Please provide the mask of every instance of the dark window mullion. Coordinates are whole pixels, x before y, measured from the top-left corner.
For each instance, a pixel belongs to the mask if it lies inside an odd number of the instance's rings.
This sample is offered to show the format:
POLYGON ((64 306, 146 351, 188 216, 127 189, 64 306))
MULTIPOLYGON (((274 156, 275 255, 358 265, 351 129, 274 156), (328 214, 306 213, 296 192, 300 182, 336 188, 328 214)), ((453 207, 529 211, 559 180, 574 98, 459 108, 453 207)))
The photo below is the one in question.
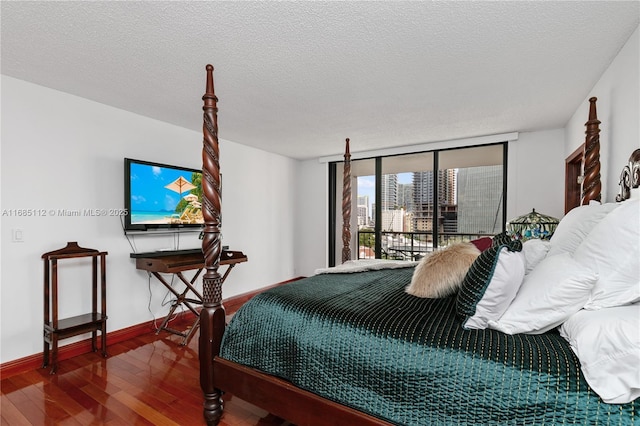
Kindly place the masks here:
POLYGON ((337 169, 335 161, 334 162, 329 163, 329 211, 328 224, 330 232, 329 233, 329 267, 335 266, 336 250, 336 220, 337 198, 336 200, 337 193, 336 189, 337 181, 337 169))
POLYGON ((439 235, 438 231, 439 223, 438 217, 439 209, 439 195, 438 191, 439 181, 439 151, 434 151, 433 160, 433 194, 432 217, 432 231, 433 245, 434 249, 438 247, 438 241, 439 235))
POLYGON ((503 159, 502 190, 502 198, 503 202, 502 209, 502 232, 506 232, 507 214, 507 177, 508 169, 507 165, 508 161, 508 142, 503 142, 503 159))
POLYGON ((382 201, 382 157, 375 157, 375 219, 374 223, 375 241, 375 258, 380 259, 382 258, 382 201))

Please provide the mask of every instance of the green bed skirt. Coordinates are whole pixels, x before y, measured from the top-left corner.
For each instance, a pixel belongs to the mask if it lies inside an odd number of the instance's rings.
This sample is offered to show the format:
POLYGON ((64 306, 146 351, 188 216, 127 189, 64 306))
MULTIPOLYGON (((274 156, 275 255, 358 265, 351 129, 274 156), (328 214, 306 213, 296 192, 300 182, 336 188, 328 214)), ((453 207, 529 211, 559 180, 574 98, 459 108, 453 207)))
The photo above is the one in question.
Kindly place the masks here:
POLYGON ((464 330, 455 312, 455 298, 423 299, 406 294, 404 290, 411 280, 413 268, 346 274, 324 274, 291 283, 257 295, 239 310, 227 328, 222 342, 221 357, 287 380, 296 386, 398 425, 540 425, 544 424, 617 425, 639 425, 638 400, 622 405, 605 404, 589 387, 580 371, 579 363, 566 341, 555 331, 539 335, 508 335, 492 330, 464 330))

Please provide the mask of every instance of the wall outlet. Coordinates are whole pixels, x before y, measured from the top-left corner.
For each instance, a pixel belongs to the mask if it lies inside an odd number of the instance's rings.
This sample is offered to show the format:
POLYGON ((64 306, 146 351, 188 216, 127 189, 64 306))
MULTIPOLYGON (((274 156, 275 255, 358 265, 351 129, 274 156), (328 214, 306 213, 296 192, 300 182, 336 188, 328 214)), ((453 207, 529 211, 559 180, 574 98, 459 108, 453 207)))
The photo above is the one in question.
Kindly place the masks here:
POLYGON ((24 232, 23 230, 18 228, 14 228, 13 230, 12 228, 12 242, 24 242, 24 232))

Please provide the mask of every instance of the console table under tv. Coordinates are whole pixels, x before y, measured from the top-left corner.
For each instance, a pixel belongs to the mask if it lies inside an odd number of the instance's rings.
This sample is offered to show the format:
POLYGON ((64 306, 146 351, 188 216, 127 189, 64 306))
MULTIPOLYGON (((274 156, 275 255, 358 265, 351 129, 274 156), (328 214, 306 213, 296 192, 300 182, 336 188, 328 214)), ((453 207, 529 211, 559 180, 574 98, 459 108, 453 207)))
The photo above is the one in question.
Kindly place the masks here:
MULTIPOLYGON (((157 329, 156 334, 163 330, 183 337, 181 345, 186 345, 199 325, 200 317, 195 306, 203 304, 203 298, 194 285, 204 266, 204 255, 200 249, 190 249, 188 250, 166 251, 139 253, 131 253, 130 257, 136 259, 136 268, 140 270, 146 270, 158 279, 176 298, 168 314, 165 318, 161 326, 157 329), (184 332, 173 329, 167 326, 175 310, 182 305, 189 309, 196 317, 195 321, 190 329, 184 332), (162 277, 160 273, 173 273, 185 284, 185 289, 180 293, 162 277), (182 273, 189 270, 197 270, 190 281, 182 273), (188 297, 189 290, 194 297, 188 297)), ((240 251, 222 251, 220 265, 228 265, 222 278, 223 283, 235 265, 247 261, 247 256, 240 251)))

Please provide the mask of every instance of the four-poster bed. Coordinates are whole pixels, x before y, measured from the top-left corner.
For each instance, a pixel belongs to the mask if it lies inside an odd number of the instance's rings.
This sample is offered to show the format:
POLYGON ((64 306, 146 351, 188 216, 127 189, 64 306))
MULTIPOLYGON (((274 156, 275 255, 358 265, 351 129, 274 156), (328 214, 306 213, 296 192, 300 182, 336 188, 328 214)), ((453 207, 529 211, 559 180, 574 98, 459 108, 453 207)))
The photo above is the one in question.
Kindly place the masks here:
MULTIPOLYGON (((579 363, 568 344, 557 332, 508 335, 495 330, 469 330, 462 327, 455 296, 439 299, 422 299, 406 294, 404 287, 411 279, 412 267, 351 274, 321 274, 270 290, 255 297, 242 308, 226 327, 220 276, 217 271, 221 252, 220 168, 217 132, 217 101, 213 85, 213 67, 208 64, 203 123, 203 207, 205 222, 203 245, 206 269, 203 281, 203 305, 200 324, 200 377, 204 398, 204 417, 208 425, 217 425, 222 415, 222 393, 227 392, 267 410, 298 425, 365 425, 447 423, 452 421, 468 424, 554 423, 560 421, 588 424, 595 419, 605 419, 622 424, 632 423, 638 416, 637 401, 619 405, 603 404, 581 375, 579 363)), ((587 129, 586 181, 589 189, 584 195, 582 204, 599 199, 599 139, 594 97, 587 129)), ((347 138, 343 203, 343 262, 350 258, 348 225, 350 212, 349 142, 347 138)), ((637 165, 632 165, 633 175, 637 186, 637 165)))

